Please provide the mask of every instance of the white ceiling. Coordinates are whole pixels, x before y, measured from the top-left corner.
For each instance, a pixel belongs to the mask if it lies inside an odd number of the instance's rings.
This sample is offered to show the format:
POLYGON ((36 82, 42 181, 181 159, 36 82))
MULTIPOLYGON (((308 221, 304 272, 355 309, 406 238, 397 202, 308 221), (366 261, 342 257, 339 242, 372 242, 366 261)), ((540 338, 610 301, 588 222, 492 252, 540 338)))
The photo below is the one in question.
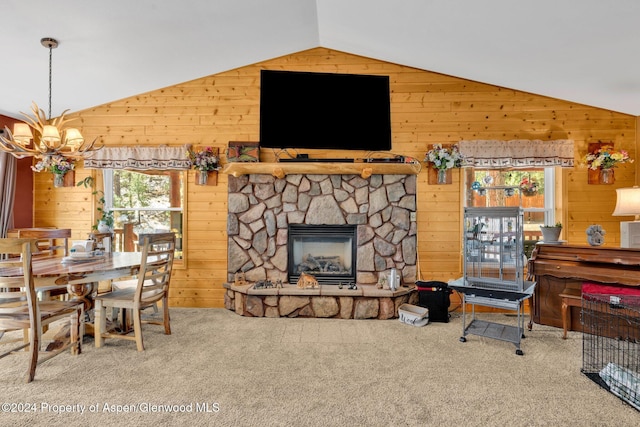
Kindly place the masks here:
POLYGON ((54 37, 61 43, 53 52, 52 116, 58 116, 64 108, 75 111, 295 52, 320 46, 427 70, 640 116, 640 0, 535 0, 141 0, 113 0, 98 2, 83 0, 2 0, 0 35, 3 62, 0 77, 0 114, 16 117, 34 101, 48 111, 48 50, 40 44, 41 37, 54 37))

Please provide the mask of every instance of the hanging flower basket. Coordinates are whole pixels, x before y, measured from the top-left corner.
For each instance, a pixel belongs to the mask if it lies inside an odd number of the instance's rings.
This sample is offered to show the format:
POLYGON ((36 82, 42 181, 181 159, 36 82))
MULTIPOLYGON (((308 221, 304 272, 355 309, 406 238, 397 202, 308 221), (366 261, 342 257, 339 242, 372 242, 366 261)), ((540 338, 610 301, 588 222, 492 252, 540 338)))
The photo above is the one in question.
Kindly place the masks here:
POLYGON ((441 144, 434 144, 430 150, 426 153, 425 160, 430 166, 428 178, 429 178, 429 184, 452 184, 451 169, 463 167, 464 159, 456 145, 448 146, 444 146, 441 144))
POLYGON ((526 197, 531 197, 537 195, 539 190, 537 181, 531 180, 526 176, 522 178, 522 179, 519 185, 520 190, 522 195, 526 197))
POLYGON ((217 171, 219 168, 218 148, 208 147, 199 151, 194 151, 190 149, 186 152, 192 164, 192 168, 196 170, 195 185, 217 185, 217 171))
POLYGON ((583 163, 588 166, 588 184, 612 184, 615 182, 614 169, 618 164, 625 163, 631 163, 634 161, 629 156, 628 152, 624 150, 616 151, 612 145, 597 143, 589 144, 590 151, 583 159, 583 163))
POLYGON ((53 173, 53 183, 54 187, 74 186, 75 173, 74 173, 75 163, 73 159, 67 158, 61 155, 53 155, 49 156, 45 156, 30 168, 35 172, 40 172, 47 171, 53 173))

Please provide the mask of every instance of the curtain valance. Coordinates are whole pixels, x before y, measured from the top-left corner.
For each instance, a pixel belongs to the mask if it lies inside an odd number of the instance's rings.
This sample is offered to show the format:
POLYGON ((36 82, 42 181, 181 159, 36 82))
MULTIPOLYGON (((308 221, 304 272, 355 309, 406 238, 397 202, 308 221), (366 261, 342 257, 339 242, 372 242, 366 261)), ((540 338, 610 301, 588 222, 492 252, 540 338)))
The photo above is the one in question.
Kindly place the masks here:
POLYGON ((140 170, 186 170, 191 168, 191 162, 186 154, 188 146, 175 147, 163 146, 149 147, 137 146, 135 147, 105 147, 97 151, 89 158, 84 158, 84 167, 90 169, 117 169, 140 170))
POLYGON ((573 140, 485 140, 465 140, 458 143, 460 153, 465 157, 466 165, 479 168, 523 168, 556 166, 565 167, 574 167, 574 144, 573 140))

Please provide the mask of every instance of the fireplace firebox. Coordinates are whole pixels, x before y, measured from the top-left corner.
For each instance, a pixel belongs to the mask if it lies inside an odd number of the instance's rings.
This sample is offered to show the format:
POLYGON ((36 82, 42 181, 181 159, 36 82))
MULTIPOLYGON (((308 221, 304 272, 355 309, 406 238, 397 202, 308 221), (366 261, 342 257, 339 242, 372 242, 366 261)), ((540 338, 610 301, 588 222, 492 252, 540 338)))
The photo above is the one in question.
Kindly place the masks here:
POLYGON ((288 260, 288 283, 296 283, 303 272, 313 275, 321 284, 340 284, 355 283, 357 267, 356 268, 357 225, 323 225, 289 224, 288 229, 288 242, 287 246, 288 260))

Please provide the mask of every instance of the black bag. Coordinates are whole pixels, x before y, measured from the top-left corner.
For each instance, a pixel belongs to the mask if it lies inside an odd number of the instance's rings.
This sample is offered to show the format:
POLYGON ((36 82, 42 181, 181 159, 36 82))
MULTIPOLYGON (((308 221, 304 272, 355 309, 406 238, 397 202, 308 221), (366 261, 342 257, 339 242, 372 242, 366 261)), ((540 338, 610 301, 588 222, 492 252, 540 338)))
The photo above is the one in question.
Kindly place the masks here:
POLYGON ((437 281, 417 281, 416 284, 419 295, 419 300, 418 305, 421 307, 428 308, 429 312, 429 322, 449 322, 449 317, 450 295, 452 291, 448 287, 448 283, 437 281))

